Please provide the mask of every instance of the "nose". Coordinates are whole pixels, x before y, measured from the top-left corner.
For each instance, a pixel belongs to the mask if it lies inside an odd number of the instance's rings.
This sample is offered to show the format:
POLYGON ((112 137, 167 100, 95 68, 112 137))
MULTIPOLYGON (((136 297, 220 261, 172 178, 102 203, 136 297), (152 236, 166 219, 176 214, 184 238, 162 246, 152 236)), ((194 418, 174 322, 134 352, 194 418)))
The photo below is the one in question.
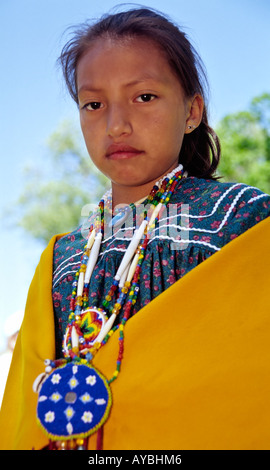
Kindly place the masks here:
POLYGON ((125 106, 123 106, 118 104, 114 104, 109 107, 108 111, 107 120, 107 135, 113 138, 116 138, 126 134, 128 135, 132 133, 132 126, 130 121, 130 117, 128 111, 125 106))

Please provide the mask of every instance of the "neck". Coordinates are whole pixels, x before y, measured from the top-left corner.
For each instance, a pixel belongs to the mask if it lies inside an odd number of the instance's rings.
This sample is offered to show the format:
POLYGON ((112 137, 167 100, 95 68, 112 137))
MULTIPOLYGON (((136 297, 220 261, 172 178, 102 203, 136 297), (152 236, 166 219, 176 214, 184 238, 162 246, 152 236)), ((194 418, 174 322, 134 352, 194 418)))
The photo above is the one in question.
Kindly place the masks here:
POLYGON ((121 204, 129 205, 129 204, 137 202, 143 198, 147 198, 155 182, 156 181, 137 187, 129 187, 114 185, 112 182, 112 204, 113 208, 121 204))
POLYGON ((167 170, 165 174, 163 174, 152 180, 142 185, 138 186, 130 186, 118 185, 112 181, 112 207, 113 209, 117 206, 121 204, 127 204, 135 203, 140 200, 145 198, 146 199, 150 193, 155 183, 166 176, 169 173, 177 167, 175 166, 167 170))

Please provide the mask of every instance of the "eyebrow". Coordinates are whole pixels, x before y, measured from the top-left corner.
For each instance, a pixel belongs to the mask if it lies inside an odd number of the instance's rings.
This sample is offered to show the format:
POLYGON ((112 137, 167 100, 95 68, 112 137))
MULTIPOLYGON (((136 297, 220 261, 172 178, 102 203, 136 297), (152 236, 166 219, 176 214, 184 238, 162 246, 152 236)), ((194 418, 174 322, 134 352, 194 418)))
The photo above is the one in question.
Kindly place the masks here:
MULTIPOLYGON (((162 81, 152 75, 150 75, 146 74, 148 75, 143 76, 129 82, 124 85, 125 88, 131 87, 144 82, 149 81, 160 82, 162 81)), ((79 88, 78 93, 79 94, 84 91, 90 92, 88 91, 95 92, 102 92, 102 88, 93 87, 91 84, 85 84, 87 85, 83 85, 79 88)))
POLYGON ((148 75, 148 74, 137 79, 133 80, 125 85, 127 87, 133 86, 141 83, 147 81, 161 82, 162 81, 152 75, 148 75))
POLYGON ((93 87, 90 85, 82 85, 78 90, 78 96, 81 92, 86 91, 97 92, 101 92, 102 90, 101 88, 97 88, 93 87))

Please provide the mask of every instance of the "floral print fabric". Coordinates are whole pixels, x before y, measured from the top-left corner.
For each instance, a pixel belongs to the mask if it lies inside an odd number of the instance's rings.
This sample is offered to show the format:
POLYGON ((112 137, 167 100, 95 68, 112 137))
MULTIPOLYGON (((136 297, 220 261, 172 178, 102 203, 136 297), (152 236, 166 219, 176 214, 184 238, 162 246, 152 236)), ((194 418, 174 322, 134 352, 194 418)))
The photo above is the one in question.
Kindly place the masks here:
MULTIPOLYGON (((270 196, 255 188, 242 184, 226 183, 204 180, 193 177, 189 177, 180 181, 172 197, 168 208, 164 208, 160 214, 159 221, 150 238, 142 265, 139 295, 132 314, 134 314, 153 299, 202 262, 221 249, 225 245, 262 220, 270 215, 270 196)), ((76 272, 80 265, 84 247, 86 243, 83 230, 79 228, 56 242, 54 249, 52 293, 55 317, 56 349, 57 358, 62 355, 61 348, 63 335, 67 324, 72 287, 76 272)), ((91 279, 89 294, 91 306, 102 307, 102 302, 109 291, 115 274, 135 229, 135 218, 132 224, 126 222, 122 227, 118 227, 112 234, 105 234, 98 260, 91 279)))

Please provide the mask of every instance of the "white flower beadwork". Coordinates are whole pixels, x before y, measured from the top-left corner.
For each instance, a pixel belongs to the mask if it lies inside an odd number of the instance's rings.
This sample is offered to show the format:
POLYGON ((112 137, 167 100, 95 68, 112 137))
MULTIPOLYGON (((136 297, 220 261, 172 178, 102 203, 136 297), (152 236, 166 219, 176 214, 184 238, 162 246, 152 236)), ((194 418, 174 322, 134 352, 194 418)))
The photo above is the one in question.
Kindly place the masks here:
POLYGON ((60 374, 53 374, 52 379, 51 377, 51 382, 54 384, 59 384, 59 383, 61 379, 61 378, 60 374))
POLYGON ((55 417, 55 415, 53 411, 48 411, 45 415, 45 422, 46 422, 50 423, 54 421, 55 417))
POLYGON ((84 423, 88 423, 92 422, 93 416, 91 412, 89 411, 85 411, 82 417, 81 418, 83 422, 84 420, 84 423))
POLYGON ((89 385, 95 385, 96 381, 96 377, 91 375, 86 378, 86 383, 89 385))

